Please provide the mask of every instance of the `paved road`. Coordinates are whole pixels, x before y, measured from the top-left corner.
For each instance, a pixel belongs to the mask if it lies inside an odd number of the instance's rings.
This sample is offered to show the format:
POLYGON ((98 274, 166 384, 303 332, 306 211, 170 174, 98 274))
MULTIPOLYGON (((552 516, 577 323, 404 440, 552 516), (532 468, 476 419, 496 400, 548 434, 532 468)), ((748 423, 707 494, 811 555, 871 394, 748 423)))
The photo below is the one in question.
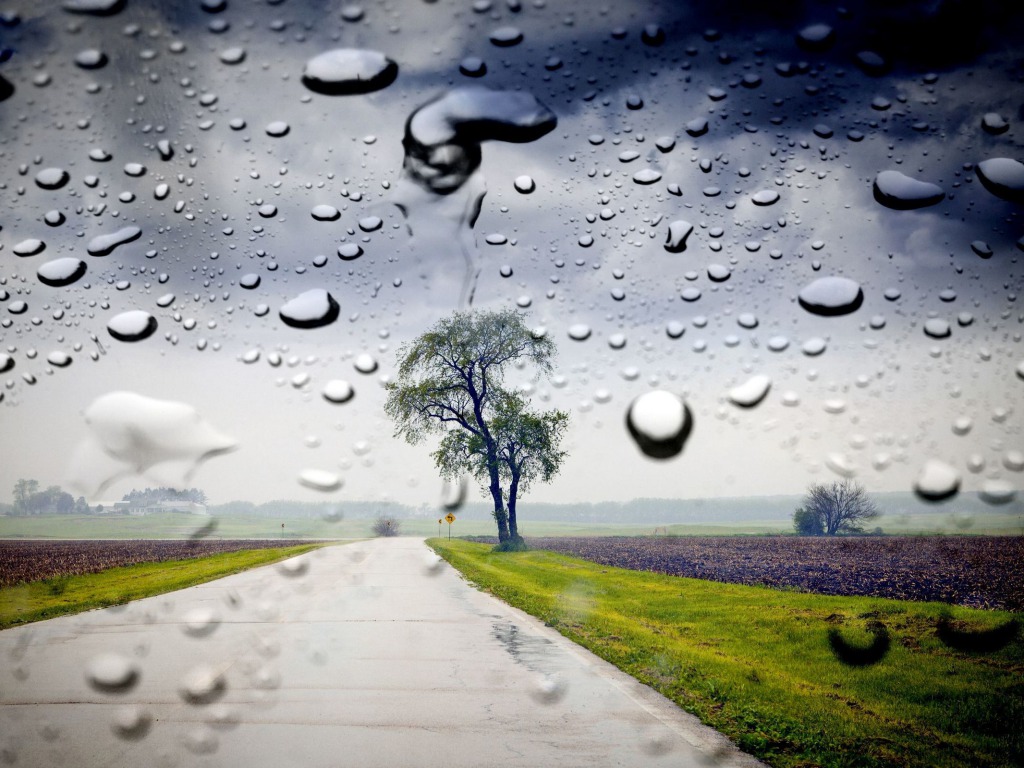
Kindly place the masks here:
POLYGON ((259 766, 317 768, 541 766, 545 768, 619 766, 754 766, 758 764, 666 700, 529 617, 474 589, 416 539, 400 538, 328 547, 284 564, 265 567, 117 609, 97 611, 0 632, 0 763, 27 767, 76 766, 259 766))

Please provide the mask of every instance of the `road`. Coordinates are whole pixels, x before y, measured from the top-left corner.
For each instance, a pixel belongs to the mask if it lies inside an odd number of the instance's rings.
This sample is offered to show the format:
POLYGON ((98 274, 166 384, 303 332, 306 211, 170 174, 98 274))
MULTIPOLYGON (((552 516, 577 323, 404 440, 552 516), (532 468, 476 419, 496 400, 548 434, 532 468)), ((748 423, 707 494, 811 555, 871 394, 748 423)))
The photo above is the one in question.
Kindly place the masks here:
POLYGON ((331 546, 288 561, 114 609, 95 611, 0 632, 0 763, 26 767, 173 766, 259 766, 317 768, 540 766, 547 768, 618 766, 755 766, 759 764, 667 700, 530 617, 473 588, 418 539, 398 537, 331 546))

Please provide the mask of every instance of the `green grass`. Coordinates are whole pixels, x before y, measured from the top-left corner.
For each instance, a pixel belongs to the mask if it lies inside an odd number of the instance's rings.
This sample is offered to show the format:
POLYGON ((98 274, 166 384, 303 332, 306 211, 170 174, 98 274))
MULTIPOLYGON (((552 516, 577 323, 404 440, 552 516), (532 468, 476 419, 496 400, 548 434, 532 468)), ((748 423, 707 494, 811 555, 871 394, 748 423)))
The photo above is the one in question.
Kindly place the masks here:
POLYGON ((428 544, 479 587, 531 614, 659 692, 733 739, 741 748, 778 767, 836 766, 866 768, 877 766, 1007 766, 1024 764, 1024 646, 1020 636, 1006 648, 991 654, 960 653, 945 646, 936 638, 935 624, 944 613, 971 629, 990 628, 1014 618, 1015 614, 923 603, 856 597, 835 597, 719 583, 612 568, 544 551, 498 554, 486 545, 432 538, 428 544), (848 667, 834 658, 827 641, 828 629, 838 626, 850 644, 869 645, 868 622, 883 621, 893 639, 888 655, 876 666, 848 667))
POLYGON ((252 568, 290 558, 317 548, 323 544, 306 544, 288 547, 238 551, 200 558, 142 564, 108 569, 95 574, 58 577, 0 589, 0 630, 12 626, 119 604, 188 587, 252 568))

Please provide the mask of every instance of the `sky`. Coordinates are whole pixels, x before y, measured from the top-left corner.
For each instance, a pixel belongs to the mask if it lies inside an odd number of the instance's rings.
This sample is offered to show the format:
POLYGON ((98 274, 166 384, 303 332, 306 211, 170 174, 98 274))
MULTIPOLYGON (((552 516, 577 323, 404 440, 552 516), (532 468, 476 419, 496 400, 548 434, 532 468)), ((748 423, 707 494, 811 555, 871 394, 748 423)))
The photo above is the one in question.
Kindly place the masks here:
MULTIPOLYGON (((0 353, 1 501, 21 477, 85 489, 96 501, 152 484, 183 483, 204 488, 212 501, 387 499, 416 505, 442 497, 428 446, 397 441, 381 406, 401 345, 465 304, 462 282, 477 269, 472 308, 518 308, 559 347, 553 379, 512 368, 505 383, 526 388, 538 408, 563 407, 572 417, 562 474, 527 498, 560 502, 800 493, 812 481, 854 476, 871 491, 911 490, 926 467, 952 473, 963 491, 1023 486, 1021 203, 995 196, 978 181, 977 163, 997 156, 1021 161, 1021 14, 996 3, 847 4, 777 3, 392 2, 345 6, 316 2, 234 3, 214 14, 199 5, 128 1, 123 11, 103 18, 27 3, 8 4, 0 39, 11 52, 0 73, 15 89, 0 105, 0 353), (480 165, 449 195, 429 193, 404 166, 407 122, 420 107, 466 85, 515 93, 496 100, 506 120, 530 96, 556 115, 558 125, 535 141, 483 141, 480 165), (235 448, 195 466, 171 423, 153 427, 143 451, 152 461, 111 469, 112 433, 86 418, 98 398, 121 391, 176 404, 235 448), (656 389, 685 399, 695 424, 681 454, 659 461, 641 453, 624 424, 630 401, 656 389), (337 48, 380 51, 398 65, 395 82, 369 93, 330 96, 305 87, 301 76, 309 59, 337 48), (864 302, 848 315, 825 317, 805 310, 796 296, 817 278, 838 276, 857 282, 864 302), (874 199, 872 181, 886 169, 941 187, 941 202, 912 210, 893 210, 874 199), (326 289, 341 308, 335 322, 312 329, 288 327, 279 310, 302 293, 326 289), (136 309, 152 315, 158 329, 140 342, 119 341, 107 330, 114 317, 136 309), (83 260, 86 276, 64 287, 41 283, 38 267, 60 257, 83 260), (731 402, 729 390, 759 374, 772 381, 765 400, 748 409, 731 402), (88 254, 90 240, 133 225, 141 235, 103 257, 88 254), (298 482, 309 468, 336 473, 344 485, 323 493, 298 482), (682 253, 664 249, 669 223, 682 220, 694 226, 682 253), (828 25, 831 44, 811 50, 798 39, 811 25, 828 25), (356 395, 342 405, 321 396, 331 380, 348 380, 356 395), (35 177, 47 168, 65 169, 71 179, 57 190, 40 187, 35 177), (864 50, 884 58, 882 75, 857 63, 864 50), (92 48, 108 59, 99 69, 76 64, 92 48), (482 78, 460 73, 469 56, 484 60, 482 78), (493 43, 508 26, 523 39, 510 47, 493 43), (1002 133, 982 127, 989 112, 1009 124, 1002 133), (948 338, 925 333, 930 320, 948 323, 948 338), (336 221, 314 219, 318 204, 338 209, 336 221), (20 257, 29 238, 45 241, 42 252, 20 257), (342 260, 338 246, 355 243, 363 255, 342 260), (686 124, 706 118, 708 132, 692 137, 686 124), (764 189, 779 193, 772 205, 753 202, 764 189), (368 353, 378 367, 360 372, 355 362, 368 353), (661 176, 646 185, 633 178, 646 168, 661 176), (821 355, 803 351, 814 338, 826 342, 821 355), (527 175, 534 192, 518 192, 514 180, 527 175), (582 323, 591 333, 579 342, 568 331, 582 323), (686 329, 678 339, 665 332, 673 321, 686 329)), ((110 417, 128 432, 133 416, 121 411, 110 417)))

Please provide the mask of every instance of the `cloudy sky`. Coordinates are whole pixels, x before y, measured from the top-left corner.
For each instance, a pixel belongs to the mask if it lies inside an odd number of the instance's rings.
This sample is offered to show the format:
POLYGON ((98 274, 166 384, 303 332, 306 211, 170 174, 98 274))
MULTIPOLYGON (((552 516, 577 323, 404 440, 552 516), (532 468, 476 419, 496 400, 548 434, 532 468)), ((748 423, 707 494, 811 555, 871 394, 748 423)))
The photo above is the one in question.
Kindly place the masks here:
MULTIPOLYGON (((910 490, 928 462, 940 460, 967 490, 1022 486, 1022 206, 983 187, 975 167, 991 157, 1021 160, 1021 16, 1001 4, 875 3, 826 4, 452 1, 227 3, 226 9, 127 0, 123 11, 103 17, 25 3, 8 4, 0 34, 9 56, 0 73, 14 92, 0 103, 0 349, 1 500, 19 477, 82 487, 111 499, 133 487, 181 481, 190 457, 147 433, 143 453, 160 461, 99 490, 118 470, 108 432, 85 423, 91 403, 116 390, 186 405, 237 449, 203 463, 190 479, 212 499, 381 499, 434 503, 441 493, 427 448, 402 445, 383 413, 382 379, 392 375, 399 346, 460 305, 464 277, 476 272, 473 308, 519 307, 559 345, 555 378, 536 381, 528 370, 509 370, 507 382, 528 388, 537 406, 570 410, 569 458, 557 480, 531 497, 553 501, 798 493, 812 480, 853 474, 871 490, 910 490), (484 141, 480 167, 448 196, 428 192, 403 169, 405 124, 418 107, 466 85, 516 92, 490 120, 517 120, 515 104, 535 98, 557 116, 557 127, 533 142, 484 141), (684 397, 695 422, 682 454, 662 461, 645 458, 629 436, 624 417, 632 399, 658 388, 684 397), (398 64, 395 82, 369 93, 329 96, 302 84, 307 61, 335 49, 377 50, 398 64), (805 310, 796 296, 817 278, 839 276, 859 284, 864 303, 848 314, 828 318, 805 310), (941 187, 944 197, 928 207, 900 211, 876 202, 872 182, 884 170, 941 187), (340 307, 337 321, 315 329, 288 327, 278 313, 288 302, 315 288, 328 291, 340 307), (41 265, 66 257, 84 261, 87 274, 66 286, 47 286, 37 275, 41 265), (157 330, 139 342, 117 340, 118 315, 135 309, 151 314, 157 330), (766 399, 749 409, 730 401, 729 390, 761 374, 772 380, 766 399), (338 473, 345 485, 325 495, 297 481, 306 468, 338 473), (141 235, 104 256, 89 255, 90 241, 135 226, 141 235), (694 225, 683 252, 664 249, 670 222, 694 225), (351 383, 355 398, 332 405, 321 392, 334 379, 351 383), (70 180, 54 190, 42 170, 65 170, 70 180), (316 205, 338 209, 334 221, 313 218, 316 205), (777 202, 758 206, 754 195, 777 192, 777 202), (516 191, 520 176, 532 177, 533 193, 516 191), (466 217, 485 191, 475 228, 466 217), (378 364, 372 373, 356 368, 366 354, 378 364), (568 334, 581 324, 591 331, 583 341, 568 334)), ((204 444, 166 424, 151 427, 179 448, 204 444)))

